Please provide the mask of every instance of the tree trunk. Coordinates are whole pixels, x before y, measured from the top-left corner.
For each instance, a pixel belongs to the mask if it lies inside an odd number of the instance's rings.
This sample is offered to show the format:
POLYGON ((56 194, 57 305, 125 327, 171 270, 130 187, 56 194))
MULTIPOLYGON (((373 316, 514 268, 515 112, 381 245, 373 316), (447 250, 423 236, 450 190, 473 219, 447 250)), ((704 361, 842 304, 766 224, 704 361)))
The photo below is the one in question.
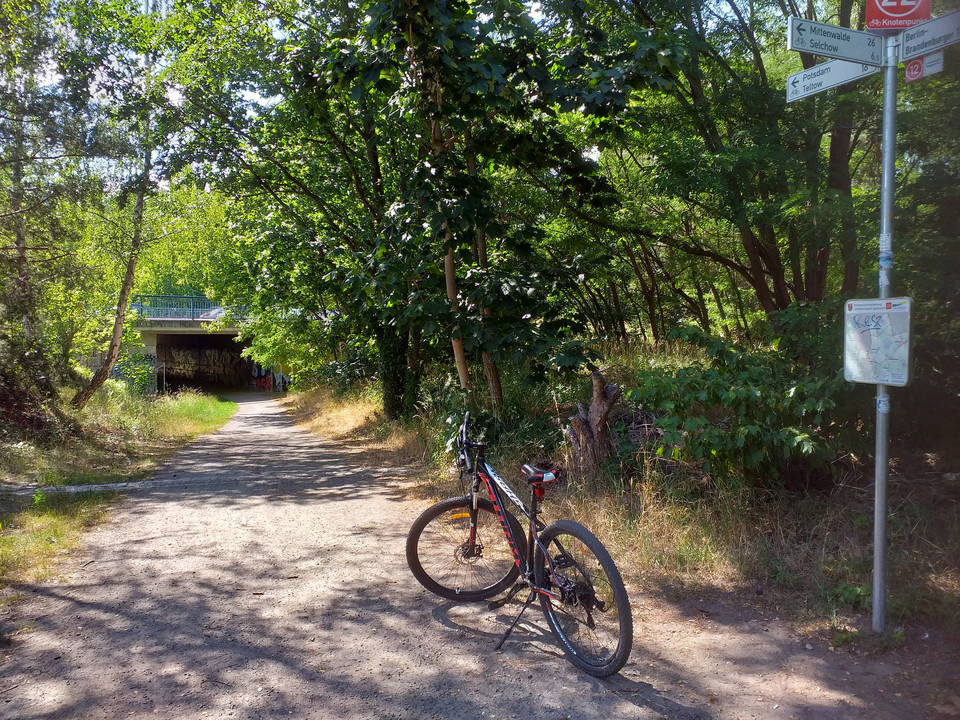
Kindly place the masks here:
POLYGON ((110 374, 118 359, 120 354, 125 316, 134 284, 136 268, 142 243, 143 209, 149 164, 149 160, 145 164, 145 171, 138 188, 133 221, 133 236, 130 254, 128 258, 124 279, 117 305, 112 335, 106 359, 91 379, 89 385, 75 395, 71 402, 74 408, 83 408, 93 395, 103 384, 110 374))
POLYGON ((409 337, 407 330, 399 331, 396 326, 380 324, 374 330, 378 350, 380 379, 383 396, 384 413, 388 420, 397 420, 405 415, 407 409, 405 399, 408 393, 408 377, 407 352, 409 337))
MULTIPOLYGON (((469 374, 462 337, 457 334, 460 326, 454 326, 452 330, 452 336, 451 340, 461 388, 468 392, 471 390, 469 374)), ((444 264, 447 296, 454 311, 458 308, 458 297, 455 272, 454 248, 450 246, 447 251, 444 264)), ((452 242, 452 234, 448 230, 447 235, 447 242, 452 242)))
POLYGON ((591 478, 595 477, 603 461, 610 457, 614 448, 608 424, 609 414, 622 392, 619 386, 607 383, 600 372, 592 372, 593 395, 588 411, 582 404, 578 404, 578 413, 569 418, 570 424, 566 432, 571 444, 573 468, 584 478, 591 478))
POLYGON ((21 315, 25 342, 29 345, 35 340, 33 332, 35 305, 35 293, 31 282, 26 233, 26 224, 24 220, 22 207, 24 194, 23 179, 23 159, 26 154, 24 132, 25 117, 19 113, 14 119, 14 142, 11 178, 10 204, 16 253, 16 276, 14 296, 15 300, 13 305, 21 315))
MULTIPOLYGON (((499 418, 504 404, 504 395, 498 367, 491 353, 487 351, 482 351, 482 361, 487 381, 493 415, 499 418)), ((487 240, 485 228, 478 226, 474 251, 475 259, 480 268, 486 270, 490 267, 487 251, 487 240)), ((477 175, 476 155, 471 146, 472 140, 472 135, 468 127, 465 137, 468 146, 467 165, 469 175, 473 177, 477 175)), ((490 307, 480 307, 481 316, 485 318, 491 317, 492 313, 490 307)))
MULTIPOLYGON (((152 166, 152 149, 150 119, 148 114, 143 134, 143 143, 142 172, 138 182, 134 209, 131 248, 116 310, 114 325, 107 356, 103 364, 95 373, 88 386, 76 394, 70 403, 77 409, 82 409, 110 375, 120 355, 125 316, 135 280, 136 268, 143 243, 143 220, 145 200, 152 166)), ((147 64, 147 78, 151 73, 152 63, 148 57, 147 64)))
MULTIPOLYGON (((844 298, 857 295, 859 280, 859 259, 856 218, 853 207, 852 184, 850 173, 850 151, 852 139, 853 105, 850 101, 842 101, 838 107, 831 135, 829 159, 828 188, 836 190, 841 199, 840 226, 841 255, 844 269, 841 293, 844 298)), ((841 27, 851 27, 851 18, 853 6, 852 0, 841 0, 839 7, 839 23, 841 27)))

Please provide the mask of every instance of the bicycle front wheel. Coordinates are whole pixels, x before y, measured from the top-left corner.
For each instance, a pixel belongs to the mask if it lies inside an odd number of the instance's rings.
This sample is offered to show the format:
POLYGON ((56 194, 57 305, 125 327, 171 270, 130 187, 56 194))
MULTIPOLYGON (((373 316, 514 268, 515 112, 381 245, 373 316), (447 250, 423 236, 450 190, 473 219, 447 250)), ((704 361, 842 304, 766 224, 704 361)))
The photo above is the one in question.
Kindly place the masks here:
MULTIPOLYGON (((496 595, 510 587, 520 575, 515 557, 491 502, 483 498, 479 498, 474 543, 470 543, 470 518, 471 502, 469 497, 457 497, 443 501, 427 509, 413 524, 409 532, 406 545, 406 555, 409 567, 419 582, 430 591, 449 600, 468 602, 484 600, 496 595)), ((506 511, 505 516, 513 532, 519 555, 525 556, 526 542, 520 524, 512 514, 506 511)))
POLYGON ((551 593, 541 595, 541 604, 549 625, 570 660, 587 674, 597 677, 606 677, 619 671, 627 661, 632 647, 633 627, 630 604, 621 576, 607 550, 591 532, 578 523, 561 520, 549 525, 541 534, 542 548, 538 549, 535 565, 537 583, 551 593))

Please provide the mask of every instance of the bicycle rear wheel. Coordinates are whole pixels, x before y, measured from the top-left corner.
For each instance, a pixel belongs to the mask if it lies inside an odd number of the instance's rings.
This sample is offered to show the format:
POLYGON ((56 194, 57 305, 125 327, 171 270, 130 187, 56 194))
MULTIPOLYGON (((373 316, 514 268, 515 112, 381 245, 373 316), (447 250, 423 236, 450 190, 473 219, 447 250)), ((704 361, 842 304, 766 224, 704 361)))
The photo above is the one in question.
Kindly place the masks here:
MULTIPOLYGON (((510 587, 520 575, 516 561, 491 501, 479 498, 474 545, 470 545, 470 497, 458 497, 442 501, 423 512, 412 525, 407 538, 406 551, 407 562, 413 574, 422 585, 435 594, 450 600, 467 602, 488 599, 510 587)), ((506 517, 518 545, 518 552, 522 558, 525 554, 526 542, 521 526, 514 516, 507 511, 506 517)))
POLYGON ((597 677, 606 677, 619 671, 625 664, 632 648, 633 628, 630 604, 621 576, 609 554, 602 544, 589 530, 575 522, 560 520, 549 525, 539 536, 550 562, 541 550, 537 551, 535 566, 537 583, 553 592, 557 597, 541 596, 541 604, 549 625, 570 660, 587 674, 597 677))

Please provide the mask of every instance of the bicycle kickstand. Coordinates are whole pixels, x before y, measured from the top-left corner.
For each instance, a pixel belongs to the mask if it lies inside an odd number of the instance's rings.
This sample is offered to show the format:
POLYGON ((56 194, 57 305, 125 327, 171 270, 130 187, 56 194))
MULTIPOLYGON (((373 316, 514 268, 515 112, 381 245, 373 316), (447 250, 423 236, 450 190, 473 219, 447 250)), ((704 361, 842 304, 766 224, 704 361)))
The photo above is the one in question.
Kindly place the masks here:
POLYGON ((521 591, 528 588, 528 584, 524 582, 517 582, 505 596, 499 599, 488 602, 488 609, 493 610, 498 609, 508 603, 521 591))
POLYGON ((536 592, 532 591, 521 609, 520 613, 515 618, 494 647, 494 651, 500 650, 518 623, 524 612, 532 603, 537 596, 536 592))

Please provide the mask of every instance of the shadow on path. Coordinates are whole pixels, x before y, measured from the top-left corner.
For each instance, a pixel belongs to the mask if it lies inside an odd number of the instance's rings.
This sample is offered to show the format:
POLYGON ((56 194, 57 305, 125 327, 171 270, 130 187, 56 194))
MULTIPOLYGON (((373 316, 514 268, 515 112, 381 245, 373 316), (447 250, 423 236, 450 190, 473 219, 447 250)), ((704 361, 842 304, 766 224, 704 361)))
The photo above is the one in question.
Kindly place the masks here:
POLYGON ((502 654, 492 653, 490 638, 499 634, 503 620, 483 605, 447 607, 438 615, 437 599, 424 593, 409 574, 404 557, 405 533, 420 506, 405 501, 405 484, 396 468, 362 468, 336 447, 296 429, 273 402, 244 400, 238 413, 221 431, 189 445, 153 478, 130 493, 112 521, 88 535, 84 554, 71 562, 64 581, 20 586, 26 599, 16 611, 17 634, 3 661, 0 685, 0 718, 343 718, 707 718, 706 712, 668 699, 650 684, 619 677, 607 683, 581 675, 564 660, 543 626, 527 625, 502 654))

